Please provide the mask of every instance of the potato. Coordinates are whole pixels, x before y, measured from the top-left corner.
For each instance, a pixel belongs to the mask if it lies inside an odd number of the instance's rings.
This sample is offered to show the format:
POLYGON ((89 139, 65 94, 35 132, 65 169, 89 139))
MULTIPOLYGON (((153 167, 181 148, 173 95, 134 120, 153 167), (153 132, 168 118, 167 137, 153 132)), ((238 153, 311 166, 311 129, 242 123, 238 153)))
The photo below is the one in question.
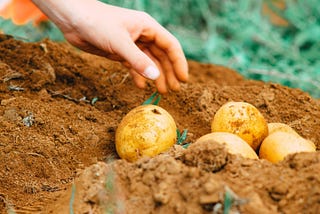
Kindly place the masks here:
POLYGON ((204 135, 197 139, 195 143, 200 142, 217 143, 225 145, 229 153, 234 154, 239 154, 246 158, 254 159, 258 159, 258 157, 254 150, 241 138, 238 136, 234 134, 226 132, 215 132, 204 135))
POLYGON ((243 139, 256 151, 260 145, 262 141, 268 134, 268 128, 267 123, 264 117, 261 113, 256 107, 251 104, 244 102, 228 102, 219 108, 215 115, 212 121, 211 128, 211 132, 227 132, 232 133, 237 135, 243 139))
POLYGON ((283 123, 268 123, 268 133, 269 135, 275 132, 280 131, 294 134, 298 136, 300 136, 295 130, 288 125, 283 123))
POLYGON ((167 150, 175 144, 177 136, 176 132, 177 128, 174 120, 170 114, 164 109, 155 105, 141 105, 130 111, 121 121, 116 131, 116 136, 115 143, 117 152, 120 157, 129 161, 132 162, 142 157, 152 157, 167 150))
POLYGON ((268 160, 273 163, 276 163, 282 160, 288 155, 293 153, 304 152, 312 152, 316 151, 316 147, 315 147, 314 143, 299 136, 293 133, 286 132, 280 131, 278 131, 271 134, 265 138, 260 147, 259 154, 260 159, 264 159, 268 160))

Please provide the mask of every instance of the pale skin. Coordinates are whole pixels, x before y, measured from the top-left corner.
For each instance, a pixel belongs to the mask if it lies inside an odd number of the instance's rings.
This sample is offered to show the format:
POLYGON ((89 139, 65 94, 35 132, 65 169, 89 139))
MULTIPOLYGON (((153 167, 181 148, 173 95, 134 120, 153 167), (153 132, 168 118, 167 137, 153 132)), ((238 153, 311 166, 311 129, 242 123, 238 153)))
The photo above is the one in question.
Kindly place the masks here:
POLYGON ((114 6, 103 3, 96 0, 32 0, 48 17, 49 19, 57 25, 64 34, 67 41, 73 45, 87 52, 98 55, 122 62, 128 67, 130 67, 130 73, 136 85, 140 88, 145 88, 147 79, 154 80, 158 92, 163 93, 170 91, 179 91, 181 82, 186 82, 188 78, 188 65, 179 41, 168 31, 149 15, 143 12, 114 6))

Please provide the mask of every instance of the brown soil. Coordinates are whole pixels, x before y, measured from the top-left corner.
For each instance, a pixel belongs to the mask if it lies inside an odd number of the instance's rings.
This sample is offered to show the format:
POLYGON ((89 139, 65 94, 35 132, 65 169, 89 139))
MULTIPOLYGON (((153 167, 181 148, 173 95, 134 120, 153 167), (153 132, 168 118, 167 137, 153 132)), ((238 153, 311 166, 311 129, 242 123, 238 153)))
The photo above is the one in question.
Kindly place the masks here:
POLYGON ((134 163, 128 163, 117 156, 114 144, 114 137, 117 126, 126 113, 146 100, 155 90, 152 82, 145 91, 135 87, 125 67, 118 63, 76 51, 67 45, 44 40, 38 43, 24 43, 5 36, 0 36, 0 130, 0 213, 68 213, 72 211, 76 213, 221 213, 228 210, 228 199, 232 199, 231 213, 315 213, 320 210, 320 152, 294 154, 277 164, 272 164, 265 160, 251 160, 228 154, 224 147, 204 144, 193 144, 197 138, 210 132, 211 119, 219 107, 227 101, 246 101, 256 106, 263 114, 268 122, 282 122, 288 124, 304 137, 312 141, 320 148, 320 102, 298 89, 292 89, 276 84, 243 79, 237 72, 223 67, 190 61, 190 80, 188 84, 183 84, 181 92, 164 95, 159 105, 167 110, 174 118, 179 130, 188 129, 187 141, 191 143, 187 150, 177 145, 168 152, 153 158, 144 158, 134 163))

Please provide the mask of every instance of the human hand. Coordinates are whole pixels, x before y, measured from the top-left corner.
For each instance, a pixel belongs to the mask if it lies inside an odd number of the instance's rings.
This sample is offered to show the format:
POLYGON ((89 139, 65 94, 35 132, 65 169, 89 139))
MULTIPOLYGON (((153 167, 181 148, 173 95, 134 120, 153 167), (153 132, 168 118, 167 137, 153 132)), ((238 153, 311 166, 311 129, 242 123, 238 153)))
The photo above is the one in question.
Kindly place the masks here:
POLYGON ((180 86, 180 82, 186 82, 188 78, 188 65, 180 44, 177 39, 149 15, 143 12, 113 6, 94 0, 32 0, 61 30, 64 34, 65 38, 73 45, 87 52, 106 57, 111 59, 120 61, 131 67, 130 72, 136 85, 140 88, 145 88, 147 79, 155 80, 155 84, 159 93, 165 93, 171 90, 179 90, 180 86))

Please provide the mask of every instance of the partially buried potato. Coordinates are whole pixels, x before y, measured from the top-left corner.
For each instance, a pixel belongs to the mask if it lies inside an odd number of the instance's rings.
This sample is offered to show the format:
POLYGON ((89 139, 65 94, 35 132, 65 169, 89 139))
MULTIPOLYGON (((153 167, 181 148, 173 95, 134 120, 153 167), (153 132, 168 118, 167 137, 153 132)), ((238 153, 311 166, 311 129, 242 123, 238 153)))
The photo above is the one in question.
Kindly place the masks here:
POLYGON ((280 131, 294 134, 298 136, 300 136, 295 130, 288 125, 283 123, 278 122, 274 122, 272 123, 268 123, 268 135, 271 135, 272 133, 280 131))
POLYGON ((211 126, 211 132, 227 132, 235 134, 242 138, 244 140, 256 151, 260 145, 262 141, 268 134, 268 128, 267 123, 264 117, 260 111, 256 107, 249 103, 243 102, 228 102, 219 108, 214 117, 211 126))
POLYGON ((205 142, 210 143, 218 143, 224 145, 227 149, 229 153, 234 154, 238 154, 246 158, 254 159, 258 159, 258 157, 254 150, 241 138, 238 136, 234 134, 226 132, 214 132, 202 136, 198 139, 197 139, 195 143, 205 142))
POLYGON ((177 128, 174 120, 170 114, 164 109, 156 105, 141 105, 130 111, 121 121, 116 131, 116 137, 115 141, 117 154, 122 158, 132 162, 142 157, 152 157, 167 150, 175 144, 177 136, 176 132, 177 128))
POLYGON ((267 137, 265 138, 260 147, 259 154, 260 159, 264 159, 268 160, 273 163, 276 163, 284 159, 287 155, 300 152, 315 152, 316 150, 314 143, 299 136, 299 135, 292 133, 280 131, 278 131, 271 134, 267 137))

